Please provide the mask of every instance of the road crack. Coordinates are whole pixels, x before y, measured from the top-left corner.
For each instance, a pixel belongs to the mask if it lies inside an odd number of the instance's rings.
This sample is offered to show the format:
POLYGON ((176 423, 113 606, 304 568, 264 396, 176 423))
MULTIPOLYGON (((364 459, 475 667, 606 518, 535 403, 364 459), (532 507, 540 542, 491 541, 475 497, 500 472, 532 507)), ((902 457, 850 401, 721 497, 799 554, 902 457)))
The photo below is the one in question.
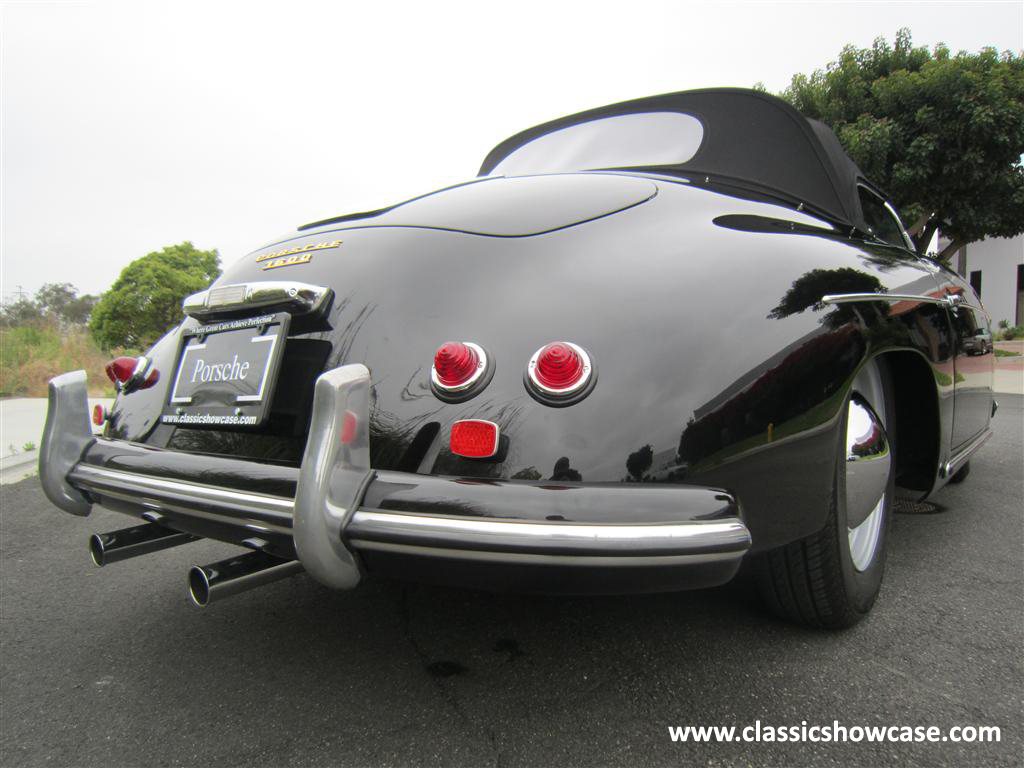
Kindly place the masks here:
POLYGON ((479 733, 492 755, 494 768, 503 768, 504 764, 503 755, 494 731, 485 724, 477 724, 464 707, 459 699, 454 683, 449 685, 444 682, 446 678, 459 676, 468 670, 460 664, 452 661, 431 661, 429 657, 418 641, 413 630, 408 598, 408 588, 402 585, 400 595, 400 612, 403 633, 427 674, 439 696, 470 731, 479 733))

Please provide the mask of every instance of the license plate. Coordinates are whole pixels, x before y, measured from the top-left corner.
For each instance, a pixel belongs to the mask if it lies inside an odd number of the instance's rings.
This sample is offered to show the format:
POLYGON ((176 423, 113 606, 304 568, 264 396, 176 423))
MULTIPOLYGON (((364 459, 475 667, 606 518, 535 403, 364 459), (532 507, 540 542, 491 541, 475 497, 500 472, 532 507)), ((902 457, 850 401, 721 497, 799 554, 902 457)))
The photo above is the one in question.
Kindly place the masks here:
POLYGON ((161 418, 162 423, 192 427, 254 427, 263 424, 269 413, 290 318, 286 312, 271 315, 220 322, 191 329, 183 334, 181 350, 168 401, 161 418))

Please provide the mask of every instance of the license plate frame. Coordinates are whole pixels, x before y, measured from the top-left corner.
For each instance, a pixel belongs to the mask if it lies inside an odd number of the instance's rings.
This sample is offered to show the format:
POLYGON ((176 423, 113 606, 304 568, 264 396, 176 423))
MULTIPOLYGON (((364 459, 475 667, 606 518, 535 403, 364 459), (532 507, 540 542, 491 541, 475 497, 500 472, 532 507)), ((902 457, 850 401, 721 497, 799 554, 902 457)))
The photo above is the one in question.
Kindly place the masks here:
POLYGON ((161 415, 161 423, 187 428, 248 429, 261 427, 268 418, 279 375, 291 316, 283 312, 210 323, 183 331, 167 400, 161 415), (261 367, 263 372, 258 379, 250 379, 250 373, 258 373, 261 367))

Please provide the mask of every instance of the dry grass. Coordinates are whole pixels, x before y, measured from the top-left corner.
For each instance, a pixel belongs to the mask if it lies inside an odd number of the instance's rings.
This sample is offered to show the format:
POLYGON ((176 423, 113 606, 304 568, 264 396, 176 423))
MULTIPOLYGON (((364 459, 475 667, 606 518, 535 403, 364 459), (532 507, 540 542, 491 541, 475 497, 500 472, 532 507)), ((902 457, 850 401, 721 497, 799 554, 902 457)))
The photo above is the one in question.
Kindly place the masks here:
POLYGON ((103 369, 112 356, 101 351, 86 330, 78 328, 62 329, 56 325, 41 325, 0 329, 0 396, 43 397, 47 395, 47 383, 54 375, 83 368, 87 371, 90 395, 113 397, 114 391, 103 369))

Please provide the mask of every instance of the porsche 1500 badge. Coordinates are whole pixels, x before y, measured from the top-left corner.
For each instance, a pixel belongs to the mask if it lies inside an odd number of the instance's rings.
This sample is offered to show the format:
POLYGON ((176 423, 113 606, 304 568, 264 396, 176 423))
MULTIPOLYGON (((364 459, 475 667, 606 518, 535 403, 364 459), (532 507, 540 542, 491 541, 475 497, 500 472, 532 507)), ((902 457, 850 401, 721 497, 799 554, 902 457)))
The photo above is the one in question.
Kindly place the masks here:
POLYGON ((342 241, 335 240, 304 245, 263 254, 256 258, 257 263, 268 262, 262 265, 263 270, 302 264, 311 261, 313 251, 340 247, 342 241))

